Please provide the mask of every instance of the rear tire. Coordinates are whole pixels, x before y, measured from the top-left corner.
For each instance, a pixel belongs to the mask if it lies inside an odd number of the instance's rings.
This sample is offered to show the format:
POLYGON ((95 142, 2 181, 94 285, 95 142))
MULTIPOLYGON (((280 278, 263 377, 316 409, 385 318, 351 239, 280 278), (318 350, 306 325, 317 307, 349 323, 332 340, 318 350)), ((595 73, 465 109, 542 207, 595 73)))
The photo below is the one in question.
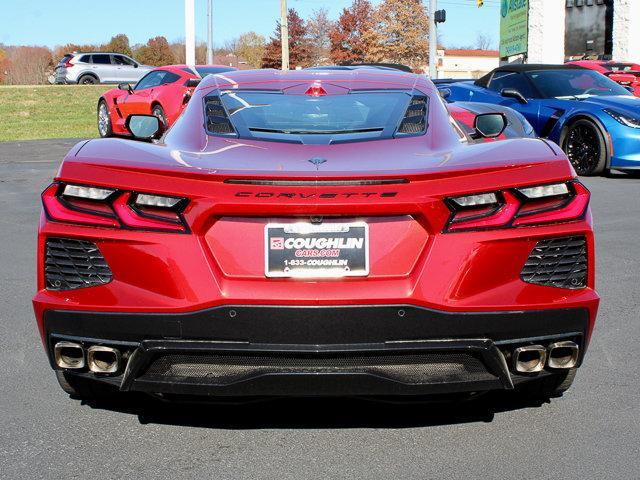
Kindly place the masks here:
POLYGON ((155 105, 152 110, 152 115, 157 117, 163 124, 165 129, 168 127, 165 113, 163 109, 160 105, 155 105))
POLYGON ((106 101, 103 99, 101 99, 98 104, 97 112, 98 128, 99 133, 100 137, 105 138, 113 136, 113 133, 111 119, 108 107, 106 101))
POLYGON ((86 85, 90 85, 99 83, 98 79, 92 75, 87 74, 82 76, 78 79, 78 84, 86 85))
POLYGON ((56 377, 61 389, 74 398, 85 400, 106 400, 115 397, 118 392, 116 388, 105 384, 68 374, 60 370, 55 370, 56 377))
POLYGON ((518 392, 526 396, 541 399, 545 399, 559 397, 570 388, 575 378, 577 372, 577 368, 573 368, 557 373, 524 383, 517 387, 518 392))
POLYGON ((562 136, 562 140, 561 144, 563 149, 577 173, 582 176, 595 176, 600 175, 605 171, 607 160, 607 149, 605 139, 599 128, 593 121, 585 119, 578 119, 565 128, 562 136))

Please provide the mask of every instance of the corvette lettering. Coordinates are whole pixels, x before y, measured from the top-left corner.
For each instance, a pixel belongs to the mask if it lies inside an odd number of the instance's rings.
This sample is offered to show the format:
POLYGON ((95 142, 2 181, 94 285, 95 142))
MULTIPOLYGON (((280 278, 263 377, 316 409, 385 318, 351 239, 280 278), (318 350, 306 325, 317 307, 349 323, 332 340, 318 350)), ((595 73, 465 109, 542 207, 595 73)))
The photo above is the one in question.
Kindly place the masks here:
POLYGON ((247 198, 262 198, 291 199, 323 199, 346 198, 369 198, 374 197, 383 198, 396 197, 398 192, 363 192, 327 193, 301 193, 273 192, 258 192, 240 191, 235 194, 236 197, 247 198))

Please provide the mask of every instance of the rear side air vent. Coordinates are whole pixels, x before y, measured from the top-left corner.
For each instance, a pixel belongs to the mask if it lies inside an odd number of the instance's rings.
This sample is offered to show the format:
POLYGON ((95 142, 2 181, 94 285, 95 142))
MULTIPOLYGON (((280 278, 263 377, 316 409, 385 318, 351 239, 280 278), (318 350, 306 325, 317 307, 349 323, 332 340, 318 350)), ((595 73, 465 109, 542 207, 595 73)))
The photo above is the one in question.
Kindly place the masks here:
POLYGON ((72 239, 56 238, 51 238, 46 241, 45 260, 45 273, 46 289, 51 290, 69 290, 100 285, 108 283, 112 280, 112 273, 96 244, 92 242, 72 239))
POLYGON ((584 236, 572 236, 547 239, 538 242, 529 256, 521 272, 521 279, 526 282, 540 285, 572 289, 584 288, 587 284, 588 262, 586 240, 584 236))
POLYGON ((413 96, 407 109, 405 112, 403 119, 398 130, 399 134, 422 134, 426 129, 427 100, 427 96, 413 96))
POLYGON ((205 110, 207 130, 209 133, 219 135, 232 135, 236 133, 230 121, 227 113, 223 105, 219 96, 212 95, 205 98, 205 110))

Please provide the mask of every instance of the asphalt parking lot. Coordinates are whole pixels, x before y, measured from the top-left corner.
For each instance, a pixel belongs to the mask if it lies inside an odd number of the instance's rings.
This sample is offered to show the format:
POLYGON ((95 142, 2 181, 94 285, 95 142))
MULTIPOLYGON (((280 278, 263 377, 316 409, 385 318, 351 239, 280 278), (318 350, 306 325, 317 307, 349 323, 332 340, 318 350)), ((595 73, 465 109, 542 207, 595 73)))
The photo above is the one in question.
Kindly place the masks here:
POLYGON ((513 396, 501 395, 458 405, 407 405, 377 404, 355 400, 286 400, 247 405, 164 406, 141 398, 117 404, 91 405, 72 400, 60 390, 46 360, 32 315, 31 300, 35 287, 35 246, 40 192, 47 185, 73 140, 0 143, 0 243, 1 300, 0 309, 1 360, 0 379, 0 476, 4 478, 287 478, 516 478, 637 478, 640 474, 640 278, 640 180, 621 175, 583 180, 592 192, 597 248, 597 287, 602 298, 598 322, 589 353, 572 389, 563 397, 547 403, 524 403, 513 396))

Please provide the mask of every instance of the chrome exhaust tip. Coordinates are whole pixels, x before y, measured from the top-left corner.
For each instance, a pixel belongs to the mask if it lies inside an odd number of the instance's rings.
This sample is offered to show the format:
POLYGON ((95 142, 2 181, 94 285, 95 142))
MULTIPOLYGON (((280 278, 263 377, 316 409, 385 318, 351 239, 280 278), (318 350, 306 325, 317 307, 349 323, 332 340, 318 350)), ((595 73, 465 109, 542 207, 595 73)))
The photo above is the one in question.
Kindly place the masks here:
POLYGON ((547 367, 555 369, 567 369, 575 367, 578 361, 579 351, 578 345, 572 341, 562 341, 550 344, 548 348, 548 360, 547 367))
POLYGON ((527 345, 515 349, 512 356, 513 360, 513 367, 516 372, 523 373, 533 373, 543 371, 546 361, 547 351, 542 345, 527 345))
POLYGON ((96 373, 114 373, 118 371, 120 367, 121 358, 121 354, 119 350, 111 347, 97 345, 93 345, 87 351, 87 362, 90 371, 96 373))
POLYGON ((81 344, 73 342, 63 341, 55 343, 54 350, 54 357, 55 363, 59 368, 68 369, 80 369, 85 367, 85 359, 84 350, 81 344))

